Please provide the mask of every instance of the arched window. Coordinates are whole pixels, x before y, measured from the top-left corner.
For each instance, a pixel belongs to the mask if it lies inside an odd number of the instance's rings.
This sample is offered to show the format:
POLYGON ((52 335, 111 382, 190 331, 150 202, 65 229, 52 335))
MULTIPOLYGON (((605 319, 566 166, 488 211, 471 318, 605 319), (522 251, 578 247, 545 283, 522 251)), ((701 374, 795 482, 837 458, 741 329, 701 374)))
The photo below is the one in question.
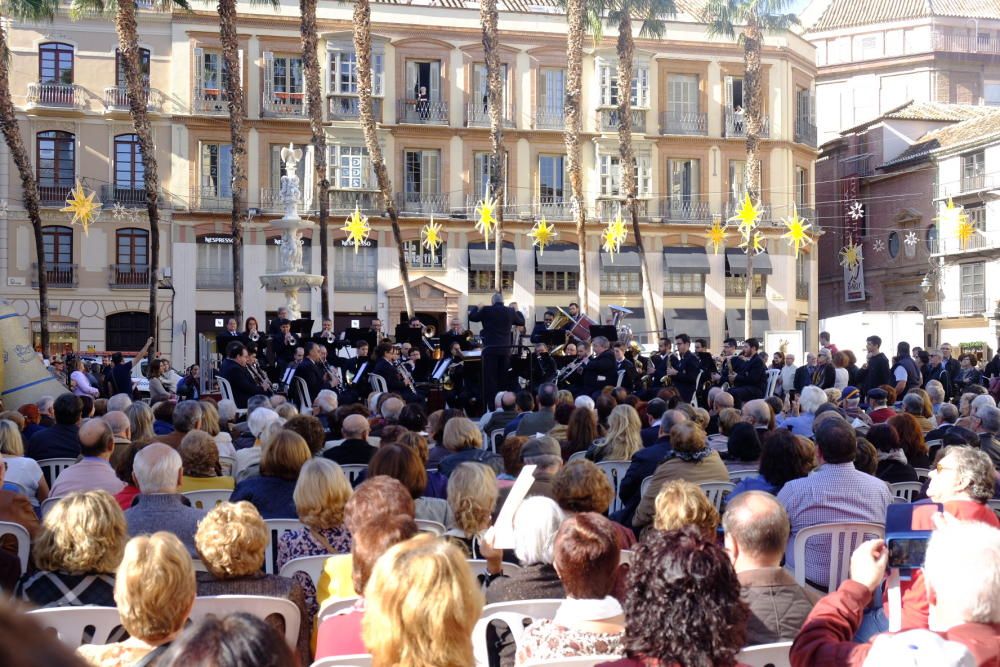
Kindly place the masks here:
POLYGON ((71 133, 59 131, 38 132, 36 144, 36 176, 42 203, 59 203, 65 200, 69 190, 73 187, 75 176, 75 136, 71 133))
POLYGON ((39 83, 71 84, 74 82, 74 49, 71 45, 63 43, 47 43, 39 45, 39 83))
POLYGON ((149 336, 149 313, 128 311, 108 315, 106 319, 106 349, 112 351, 134 352, 141 349, 149 336))
POLYGON ((116 263, 120 265, 128 265, 144 267, 148 265, 148 241, 149 233, 146 229, 132 228, 124 228, 116 231, 116 263))
POLYGON ((114 137, 114 155, 115 187, 119 190, 140 190, 144 188, 144 169, 138 136, 134 134, 125 134, 114 137))

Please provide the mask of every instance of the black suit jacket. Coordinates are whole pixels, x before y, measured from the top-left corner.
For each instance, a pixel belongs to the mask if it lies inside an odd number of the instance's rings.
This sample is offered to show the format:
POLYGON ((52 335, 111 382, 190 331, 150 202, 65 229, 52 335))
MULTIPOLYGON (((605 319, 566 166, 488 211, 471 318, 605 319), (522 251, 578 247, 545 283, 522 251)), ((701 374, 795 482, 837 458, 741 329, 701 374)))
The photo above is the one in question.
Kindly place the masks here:
POLYGON ((389 362, 385 358, 380 358, 375 363, 374 367, 371 368, 371 373, 381 376, 386 380, 388 391, 397 393, 408 391, 408 389, 404 383, 397 369, 389 362))
POLYGON ((266 393, 253 379, 247 369, 231 359, 225 359, 222 363, 220 375, 228 381, 232 387, 235 402, 238 408, 245 409, 249 398, 254 395, 266 393))
POLYGON ((275 363, 283 368, 289 364, 294 358, 296 347, 301 344, 297 336, 295 345, 287 345, 285 342, 285 337, 279 333, 271 336, 271 348, 275 363))
POLYGON ((546 382, 554 381, 556 375, 558 370, 555 359, 547 354, 543 358, 535 354, 531 355, 531 367, 533 383, 536 386, 546 382))
POLYGON ((346 439, 340 445, 326 449, 323 453, 324 458, 331 460, 339 464, 368 464, 370 460, 378 449, 365 440, 355 439, 346 439))
POLYGON ((614 386, 617 381, 617 365, 612 350, 607 350, 588 362, 583 372, 584 393, 588 395, 601 391, 606 385, 614 386))
MULTIPOLYGON (((835 370, 832 364, 828 363, 823 366, 821 373, 822 373, 822 376, 818 378, 819 382, 814 382, 812 377, 810 380, 810 384, 814 384, 824 390, 830 388, 834 387, 836 380, 836 375, 835 370)), ((816 375, 815 370, 813 375, 816 375)))
POLYGON ((696 389, 696 383, 697 377, 701 369, 701 363, 698 357, 691 351, 682 356, 680 360, 676 362, 674 366, 677 370, 678 374, 672 377, 672 383, 677 388, 685 402, 691 402, 694 393, 696 389))
POLYGON ((859 371, 859 378, 862 384, 862 395, 866 397, 869 390, 884 384, 895 385, 894 377, 890 370, 888 358, 881 352, 868 360, 867 367, 859 371))
POLYGON ((627 358, 620 362, 616 362, 616 373, 615 382, 617 382, 617 373, 621 371, 625 372, 621 385, 627 392, 634 392, 637 381, 638 374, 635 368, 635 362, 627 358))
POLYGON ((523 317, 513 308, 500 304, 496 304, 475 309, 469 315, 469 321, 474 322, 482 322, 482 328, 481 335, 487 352, 492 348, 494 352, 508 352, 511 344, 511 331, 520 318, 521 325, 524 321, 523 317))
POLYGON ((763 391, 766 378, 766 368, 764 363, 757 354, 748 360, 744 360, 736 374, 734 386, 739 387, 752 387, 757 389, 763 391))
POLYGON ((321 367, 308 358, 306 358, 295 368, 295 377, 299 377, 306 381, 311 399, 315 399, 320 391, 324 388, 324 380, 323 382, 324 371, 321 367))
POLYGON ((812 372, 808 366, 803 365, 796 369, 794 379, 794 388, 796 392, 800 394, 805 387, 812 384, 812 378, 811 380, 812 372))
POLYGON ((216 341, 217 345, 217 352, 220 354, 225 355, 227 346, 233 342, 240 342, 246 344, 247 341, 241 332, 230 332, 227 330, 217 335, 216 341))

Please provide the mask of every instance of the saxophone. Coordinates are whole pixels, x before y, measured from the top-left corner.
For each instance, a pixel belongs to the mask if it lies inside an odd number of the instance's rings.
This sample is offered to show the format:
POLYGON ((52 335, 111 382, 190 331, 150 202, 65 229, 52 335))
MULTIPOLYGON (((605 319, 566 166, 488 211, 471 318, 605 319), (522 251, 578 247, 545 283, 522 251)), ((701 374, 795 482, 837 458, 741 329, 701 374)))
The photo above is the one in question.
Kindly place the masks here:
POLYGON ((402 377, 404 384, 412 391, 416 392, 414 381, 410 372, 406 367, 405 362, 401 361, 397 362, 395 367, 402 377))

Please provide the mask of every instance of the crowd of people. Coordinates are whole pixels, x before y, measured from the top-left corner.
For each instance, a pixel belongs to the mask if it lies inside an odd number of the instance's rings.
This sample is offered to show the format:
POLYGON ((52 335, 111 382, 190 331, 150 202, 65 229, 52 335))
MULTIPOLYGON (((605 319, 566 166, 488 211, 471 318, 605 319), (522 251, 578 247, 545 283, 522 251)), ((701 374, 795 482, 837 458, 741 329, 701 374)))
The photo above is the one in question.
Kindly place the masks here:
MULTIPOLYGON (((592 655, 613 666, 734 665, 745 647, 789 641, 792 665, 1000 665, 1000 522, 990 505, 999 490, 1000 414, 987 375, 964 372, 975 365, 952 359, 950 347, 912 351, 901 342, 891 363, 871 336, 864 364, 825 337, 799 368, 790 354, 765 361, 757 341, 731 341, 706 375, 687 335, 677 336, 655 363, 669 368, 655 385, 616 386, 617 373, 602 371, 592 391, 574 391, 554 379, 517 391, 498 391, 483 415, 450 405, 429 413, 422 397, 390 390, 356 397, 321 387, 304 413, 281 395, 249 394, 243 405, 206 396, 136 400, 126 391, 103 398, 71 392, 0 413, 0 520, 21 524, 31 537, 31 561, 23 572, 12 541, 0 541, 0 583, 16 600, 12 609, 0 609, 0 654, 29 655, 19 665, 303 665, 327 657, 371 653, 373 666, 529 666, 533 661, 592 655), (839 545, 817 536, 796 551, 796 536, 814 526, 840 522, 884 525, 899 482, 920 483, 910 501, 937 504, 920 529, 931 532, 922 568, 906 570, 896 603, 884 582, 894 579, 886 539, 839 545), (70 654, 48 641, 25 609, 79 606, 117 607, 121 627, 70 654), (227 594, 268 596, 292 602, 302 618, 295 640, 286 642, 284 620, 237 614, 187 624, 197 597, 227 594), (558 599, 555 613, 516 630, 496 619, 476 650, 472 632, 487 603, 558 599), (277 575, 285 564, 305 556, 325 557, 322 575, 277 575), (506 503, 513 503, 513 544, 500 543, 495 525, 506 503), (185 492, 218 490, 228 501, 200 507, 185 492), (269 519, 298 520, 269 549, 269 519), (831 579, 838 548, 852 562, 847 580, 831 579), (55 457, 77 460, 50 479, 39 463, 55 457), (711 500, 700 484, 735 484, 723 500, 711 500), (511 492, 520 475, 532 477, 526 499, 511 492), (347 600, 341 612, 319 619, 325 602, 347 600)), ((247 354, 245 344, 229 342, 229 359, 247 354)), ((595 338, 598 357, 611 349, 595 338)))

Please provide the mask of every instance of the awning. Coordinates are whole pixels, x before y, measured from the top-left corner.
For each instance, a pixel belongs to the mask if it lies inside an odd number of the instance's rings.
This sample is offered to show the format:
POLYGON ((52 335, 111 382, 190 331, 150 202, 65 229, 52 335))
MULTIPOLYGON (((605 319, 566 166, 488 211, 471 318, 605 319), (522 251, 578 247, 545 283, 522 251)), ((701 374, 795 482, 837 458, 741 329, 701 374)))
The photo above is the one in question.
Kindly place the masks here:
MULTIPOLYGON (((727 309, 726 314, 726 325, 730 336, 735 338, 742 339, 744 332, 744 323, 745 321, 743 309, 727 309)), ((767 309, 752 309, 752 335, 760 340, 763 345, 764 332, 770 328, 768 313, 767 309)))
POLYGON ((663 249, 664 257, 664 274, 710 274, 710 268, 706 251, 704 247, 669 247, 663 249))
POLYGON ((640 256, 635 246, 622 247, 620 251, 612 256, 610 253, 601 251, 601 267, 603 271, 623 273, 636 273, 640 272, 640 256))
POLYGON ((706 311, 702 309, 682 309, 666 308, 664 312, 667 330, 674 336, 683 333, 688 334, 692 339, 699 338, 710 338, 710 333, 706 311))
POLYGON ((567 271, 579 272, 579 253, 578 246, 574 244, 553 244, 546 247, 544 252, 535 251, 536 265, 536 270, 567 271))
MULTIPOLYGON (((742 250, 736 249, 726 249, 726 258, 729 274, 733 276, 740 275, 746 275, 747 259, 746 255, 742 250)), ((764 252, 753 256, 753 270, 754 274, 770 275, 773 271, 768 253, 764 252)))
MULTIPOLYGON (((469 266, 470 270, 493 270, 495 267, 495 247, 492 243, 488 249, 486 249, 484 243, 469 243, 469 266)), ((502 254, 502 270, 507 271, 515 271, 517 266, 516 253, 513 247, 505 244, 502 254)))

